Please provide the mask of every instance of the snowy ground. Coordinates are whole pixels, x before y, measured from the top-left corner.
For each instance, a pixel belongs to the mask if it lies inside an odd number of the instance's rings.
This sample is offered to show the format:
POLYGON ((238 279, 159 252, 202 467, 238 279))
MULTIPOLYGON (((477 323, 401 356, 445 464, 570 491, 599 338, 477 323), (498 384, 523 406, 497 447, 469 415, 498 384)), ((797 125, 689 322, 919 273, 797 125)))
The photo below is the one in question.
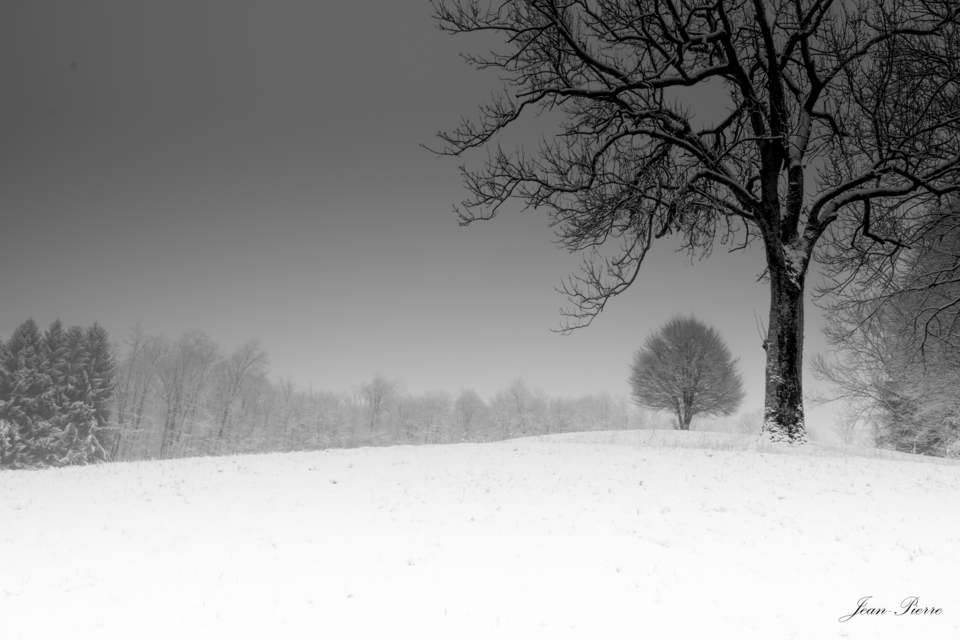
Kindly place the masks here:
POLYGON ((0 638, 6 640, 56 638, 445 638, 765 638, 960 638, 960 465, 903 456, 891 459, 812 449, 798 455, 759 450, 744 437, 630 432, 568 435, 485 444, 367 449, 127 464, 33 472, 0 472, 0 638), (936 616, 893 616, 899 602, 912 595, 944 612, 936 616), (837 622, 868 594, 890 613, 837 622))

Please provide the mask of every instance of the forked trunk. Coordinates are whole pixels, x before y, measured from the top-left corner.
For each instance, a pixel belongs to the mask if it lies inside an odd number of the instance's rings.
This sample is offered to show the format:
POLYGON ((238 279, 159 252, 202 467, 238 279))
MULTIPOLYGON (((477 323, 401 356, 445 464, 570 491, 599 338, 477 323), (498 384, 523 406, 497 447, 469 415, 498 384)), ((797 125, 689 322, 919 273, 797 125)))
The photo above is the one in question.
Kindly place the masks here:
POLYGON ((804 272, 796 273, 789 270, 770 268, 771 297, 770 302, 769 329, 765 346, 767 359, 766 368, 764 423, 761 431, 771 440, 777 442, 802 443, 806 441, 802 389, 803 316, 804 272))

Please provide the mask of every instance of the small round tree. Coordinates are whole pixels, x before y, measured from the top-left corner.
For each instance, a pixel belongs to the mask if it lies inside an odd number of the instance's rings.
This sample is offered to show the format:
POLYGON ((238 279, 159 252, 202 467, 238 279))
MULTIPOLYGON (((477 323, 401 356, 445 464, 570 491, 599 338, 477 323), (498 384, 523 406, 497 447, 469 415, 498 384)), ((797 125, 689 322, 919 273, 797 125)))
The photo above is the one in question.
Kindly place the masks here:
POLYGON ((631 370, 630 382, 634 398, 638 404, 652 409, 673 411, 677 416, 677 429, 689 430, 692 419, 697 414, 729 415, 737 409, 743 398, 742 381, 731 353, 716 331, 692 317, 687 318, 675 317, 647 339, 644 347, 635 354, 631 370))

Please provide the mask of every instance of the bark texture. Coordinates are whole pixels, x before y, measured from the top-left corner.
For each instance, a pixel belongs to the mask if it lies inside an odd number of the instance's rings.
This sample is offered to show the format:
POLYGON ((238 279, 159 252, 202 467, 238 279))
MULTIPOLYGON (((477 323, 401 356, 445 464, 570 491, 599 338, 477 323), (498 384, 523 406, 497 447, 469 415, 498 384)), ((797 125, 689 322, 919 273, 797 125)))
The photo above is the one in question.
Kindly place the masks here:
POLYGON ((802 366, 804 319, 803 311, 804 295, 804 273, 791 273, 786 269, 774 269, 770 276, 771 301, 766 349, 767 359, 765 374, 765 405, 763 431, 774 442, 802 443, 806 441, 802 386, 802 366))

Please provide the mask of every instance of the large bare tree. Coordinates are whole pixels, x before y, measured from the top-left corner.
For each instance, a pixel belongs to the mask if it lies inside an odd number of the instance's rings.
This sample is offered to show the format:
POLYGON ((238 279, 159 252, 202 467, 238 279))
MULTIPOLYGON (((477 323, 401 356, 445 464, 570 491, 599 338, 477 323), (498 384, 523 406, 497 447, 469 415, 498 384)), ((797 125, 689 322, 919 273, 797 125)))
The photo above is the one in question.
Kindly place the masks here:
POLYGON ((455 34, 477 34, 490 52, 466 56, 472 66, 498 72, 504 91, 481 108, 479 116, 441 134, 441 153, 460 156, 480 147, 489 150, 487 162, 461 169, 469 195, 458 209, 463 224, 493 217, 510 198, 547 211, 562 243, 572 251, 585 252, 585 269, 563 286, 572 301, 567 330, 588 325, 610 300, 632 285, 654 239, 678 234, 691 252, 706 255, 719 241, 735 249, 757 240, 763 244, 770 294, 763 430, 775 441, 805 441, 802 388, 803 306, 806 275, 815 247, 829 228, 849 243, 858 238, 882 247, 896 247, 910 228, 898 221, 960 186, 960 140, 958 135, 960 59, 960 3, 948 0, 434 0, 435 16, 441 28, 455 34), (530 117, 552 130, 535 151, 502 145, 502 134, 530 117))

